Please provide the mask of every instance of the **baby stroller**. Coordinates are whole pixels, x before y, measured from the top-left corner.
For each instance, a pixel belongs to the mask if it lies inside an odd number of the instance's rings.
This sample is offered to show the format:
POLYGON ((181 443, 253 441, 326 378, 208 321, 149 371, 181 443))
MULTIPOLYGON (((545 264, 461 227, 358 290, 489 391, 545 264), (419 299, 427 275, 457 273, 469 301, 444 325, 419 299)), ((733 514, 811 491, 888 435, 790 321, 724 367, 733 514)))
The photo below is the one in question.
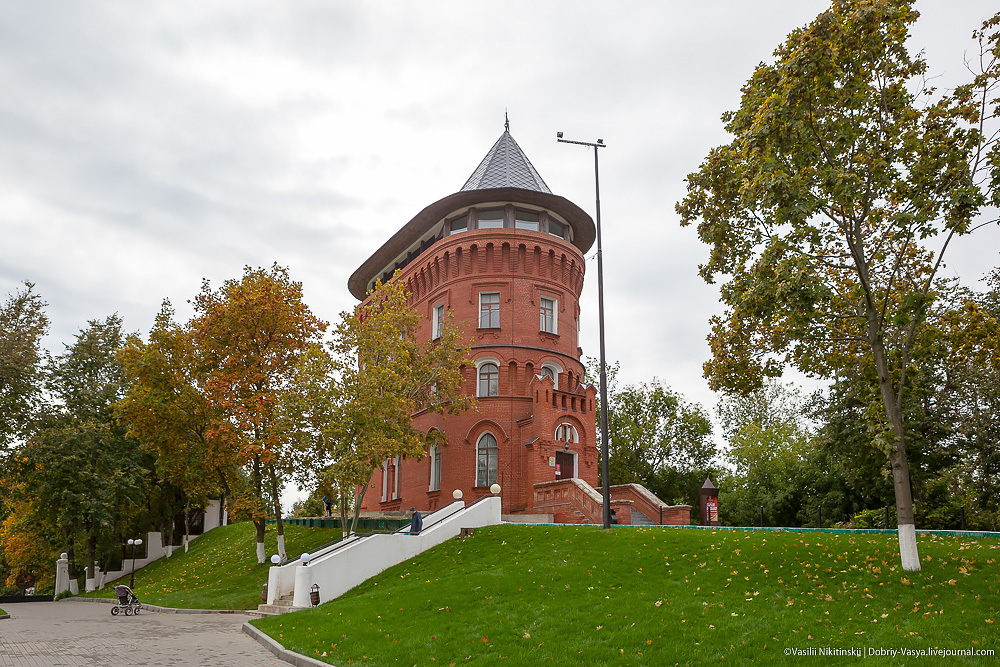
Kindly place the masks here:
POLYGON ((118 599, 118 603, 113 606, 111 610, 111 614, 116 616, 120 613, 124 613, 125 617, 134 614, 139 614, 141 607, 140 601, 135 595, 129 586, 123 585, 119 585, 115 587, 115 593, 118 599))

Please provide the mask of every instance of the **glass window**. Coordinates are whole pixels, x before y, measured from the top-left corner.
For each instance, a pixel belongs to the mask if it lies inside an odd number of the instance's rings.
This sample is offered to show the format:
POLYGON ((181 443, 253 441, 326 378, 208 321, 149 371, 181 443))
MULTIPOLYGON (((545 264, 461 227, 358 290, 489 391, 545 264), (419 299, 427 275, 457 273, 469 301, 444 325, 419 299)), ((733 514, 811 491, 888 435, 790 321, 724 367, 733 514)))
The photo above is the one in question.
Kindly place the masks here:
POLYGON ((563 443, 575 443, 579 442, 578 432, 574 426, 568 423, 565 423, 558 426, 555 433, 555 441, 563 443))
POLYGON ((540 331, 556 334, 556 300, 545 297, 540 297, 540 331))
POLYGON ((432 322, 433 329, 432 338, 437 339, 441 337, 443 333, 444 307, 443 303, 434 307, 433 316, 433 324, 432 322))
POLYGON ((561 238, 565 238, 566 226, 550 217, 548 224, 548 229, 550 234, 561 238))
POLYGON ((483 397, 498 396, 498 366, 493 363, 484 363, 479 369, 478 396, 483 397))
POLYGON ((479 440, 477 446, 477 464, 476 487, 488 487, 497 482, 498 455, 498 451, 496 438, 491 433, 485 433, 479 440))
POLYGON ((480 211, 478 214, 478 222, 477 227, 478 229, 501 228, 504 226, 504 215, 502 210, 495 210, 491 211, 480 211))
POLYGON ((441 479, 441 448, 438 446, 432 446, 430 449, 430 480, 429 491, 439 491, 441 479))
POLYGON ((549 366, 543 366, 541 369, 541 374, 545 377, 549 377, 553 382, 554 388, 558 389, 558 373, 553 367, 549 366))
POLYGON ((517 210, 515 213, 515 228, 534 231, 539 231, 540 227, 540 214, 517 210))
POLYGON ((466 215, 449 222, 448 225, 448 234, 454 234, 467 231, 468 227, 468 215, 466 215))
POLYGON ((480 293, 480 311, 479 328, 500 328, 500 293, 480 293))

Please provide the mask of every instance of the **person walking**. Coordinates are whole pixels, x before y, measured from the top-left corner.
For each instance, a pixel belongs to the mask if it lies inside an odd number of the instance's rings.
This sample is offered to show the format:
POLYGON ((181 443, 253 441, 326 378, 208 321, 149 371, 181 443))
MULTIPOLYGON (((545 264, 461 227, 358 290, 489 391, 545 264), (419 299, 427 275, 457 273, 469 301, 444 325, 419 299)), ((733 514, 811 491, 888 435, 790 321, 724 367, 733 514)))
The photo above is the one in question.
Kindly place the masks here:
POLYGON ((422 529, 422 517, 420 512, 415 509, 415 507, 411 507, 409 511, 411 515, 411 525, 409 534, 414 535, 419 534, 422 529))

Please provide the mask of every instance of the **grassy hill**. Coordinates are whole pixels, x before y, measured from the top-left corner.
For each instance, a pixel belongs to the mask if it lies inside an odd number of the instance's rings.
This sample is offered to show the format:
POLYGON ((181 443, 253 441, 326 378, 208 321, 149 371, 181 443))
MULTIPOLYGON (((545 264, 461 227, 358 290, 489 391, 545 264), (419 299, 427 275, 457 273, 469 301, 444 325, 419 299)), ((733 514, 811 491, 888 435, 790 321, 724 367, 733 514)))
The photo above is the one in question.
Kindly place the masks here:
MULTIPOLYGON (((244 522, 214 529, 191 542, 189 552, 175 551, 172 557, 160 559, 136 571, 134 591, 143 602, 174 608, 256 609, 261 600, 261 589, 267 581, 269 564, 258 565, 256 559, 256 534, 252 524, 244 522)), ((290 554, 297 555, 338 538, 341 531, 336 530, 285 525, 286 550, 290 554)), ((277 552, 275 528, 269 525, 265 540, 268 556, 277 552)), ((127 577, 89 596, 113 597, 114 584, 129 581, 127 577)))
MULTIPOLYGON (((803 659, 786 652, 827 649, 860 650, 997 649, 1000 617, 1000 545, 999 541, 919 536, 923 571, 905 574, 899 568, 898 545, 895 536, 638 528, 550 527, 507 525, 478 530, 471 538, 450 541, 359 586, 337 600, 309 610, 252 622, 290 649, 337 664, 618 665, 797 663, 803 659)), ((996 665, 996 657, 947 656, 951 663, 996 665)), ((893 664, 937 664, 943 657, 896 657, 893 664)), ((822 664, 856 663, 857 658, 825 656, 822 664)))

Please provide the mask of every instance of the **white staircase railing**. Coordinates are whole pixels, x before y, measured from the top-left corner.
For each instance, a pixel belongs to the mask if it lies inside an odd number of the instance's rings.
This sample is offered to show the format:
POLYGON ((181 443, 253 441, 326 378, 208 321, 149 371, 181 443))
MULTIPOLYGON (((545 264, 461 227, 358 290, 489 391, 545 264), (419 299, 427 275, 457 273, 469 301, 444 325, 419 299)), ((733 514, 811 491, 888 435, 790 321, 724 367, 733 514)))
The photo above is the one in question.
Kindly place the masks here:
POLYGON ((361 537, 352 536, 316 554, 312 554, 308 566, 299 560, 269 569, 268 602, 292 592, 295 607, 311 607, 310 594, 314 585, 318 587, 321 603, 336 598, 371 577, 394 565, 409 559, 460 534, 462 529, 501 524, 501 502, 499 497, 486 497, 466 507, 463 501, 456 501, 429 515, 420 534, 410 535, 407 528, 388 534, 373 534, 361 537))

